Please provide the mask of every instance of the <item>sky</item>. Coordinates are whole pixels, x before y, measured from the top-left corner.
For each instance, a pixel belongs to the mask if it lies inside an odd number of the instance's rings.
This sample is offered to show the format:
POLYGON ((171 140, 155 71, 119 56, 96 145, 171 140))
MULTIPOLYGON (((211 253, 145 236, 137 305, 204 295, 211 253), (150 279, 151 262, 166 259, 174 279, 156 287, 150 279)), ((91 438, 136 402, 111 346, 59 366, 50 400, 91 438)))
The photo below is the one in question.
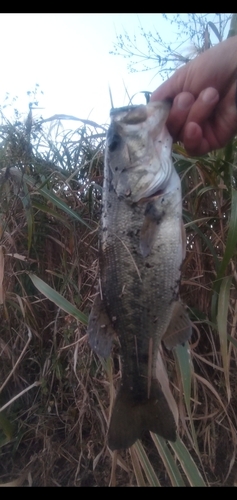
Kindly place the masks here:
MULTIPOLYGON (((122 57, 109 54, 113 49, 117 34, 121 34, 126 30, 132 38, 136 34, 139 47, 142 40, 139 36, 139 25, 143 27, 146 32, 158 30, 162 39, 170 41, 174 38, 175 26, 164 20, 161 14, 0 14, 1 79, 0 84, 0 105, 6 92, 19 97, 16 106, 19 110, 27 112, 29 99, 25 93, 29 90, 33 90, 37 82, 44 93, 39 100, 39 105, 45 109, 35 112, 47 118, 55 114, 65 114, 95 121, 101 124, 109 122, 109 111, 111 107, 108 86, 110 85, 115 107, 126 105, 128 101, 124 85, 127 89, 130 96, 142 90, 154 91, 162 82, 161 77, 152 72, 129 73, 126 60, 122 57)), ((145 102, 144 97, 140 94, 132 103, 145 102)))
MULTIPOLYGON (((164 20, 160 14, 0 14, 0 28, 1 64, 0 103, 8 91, 12 97, 19 96, 18 107, 27 110, 28 102, 26 95, 27 90, 33 90, 37 82, 44 94, 40 99, 40 105, 46 109, 39 112, 46 118, 56 113, 70 114, 82 118, 89 118, 100 123, 108 121, 110 107, 110 101, 108 87, 110 85, 115 107, 119 107, 128 103, 124 83, 131 95, 142 90, 153 90, 162 82, 158 75, 151 83, 152 74, 148 72, 130 74, 127 69, 127 62, 124 58, 108 54, 116 40, 116 33, 123 33, 125 28, 131 36, 139 33, 139 22, 145 30, 149 30, 156 26, 165 35, 164 20)), ((138 101, 143 98, 140 94, 138 101)))

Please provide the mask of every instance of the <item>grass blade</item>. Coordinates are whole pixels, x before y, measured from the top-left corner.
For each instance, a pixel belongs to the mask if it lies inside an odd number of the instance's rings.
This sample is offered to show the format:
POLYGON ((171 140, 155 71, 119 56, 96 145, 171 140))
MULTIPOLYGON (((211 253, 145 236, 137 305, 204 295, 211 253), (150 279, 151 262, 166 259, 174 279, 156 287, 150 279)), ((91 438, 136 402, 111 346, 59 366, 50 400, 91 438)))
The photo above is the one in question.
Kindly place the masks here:
POLYGON ((182 441, 178 437, 175 443, 168 442, 173 450, 180 463, 185 474, 191 486, 206 486, 206 485, 199 471, 190 454, 182 441))
POLYGON ((151 432, 151 436, 154 442, 159 454, 161 457, 165 466, 167 472, 170 478, 173 487, 174 486, 185 486, 185 484, 183 480, 177 465, 169 449, 165 440, 161 437, 151 432))
POLYGON ((3 284, 4 274, 4 266, 5 260, 4 249, 3 245, 0 245, 0 304, 1 306, 4 302, 4 288, 3 284))
POLYGON ((138 486, 142 486, 142 487, 146 486, 143 476, 141 467, 137 455, 133 446, 129 448, 129 449, 131 457, 133 468, 136 478, 138 486))
POLYGON ((91 227, 84 221, 82 217, 79 216, 76 212, 69 208, 67 204, 64 202, 50 190, 47 188, 37 184, 33 179, 25 174, 23 176, 22 173, 17 168, 13 167, 10 169, 11 175, 12 175, 16 177, 22 181, 22 179, 41 194, 49 201, 50 201, 60 209, 64 211, 66 214, 84 224, 87 228, 91 230, 91 227))
POLYGON ((32 238, 34 226, 34 221, 32 207, 31 200, 27 185, 24 181, 23 184, 24 196, 20 197, 25 210, 26 217, 28 229, 27 240, 28 238, 28 253, 30 253, 30 251, 32 243, 32 238))
POLYGON ((65 203, 50 190, 44 187, 45 188, 39 188, 38 190, 42 195, 43 193, 44 197, 50 201, 60 209, 64 211, 66 214, 82 223, 84 225, 89 229, 91 230, 91 227, 84 221, 82 217, 81 217, 74 211, 68 207, 66 203, 65 203))
POLYGON ((157 476, 153 468, 142 444, 140 440, 137 440, 133 447, 136 453, 142 467, 144 471, 148 481, 151 486, 161 486, 161 485, 157 476))
POLYGON ((189 345, 187 341, 184 346, 180 345, 175 347, 174 352, 180 374, 181 378, 184 395, 185 402, 190 423, 193 441, 195 450, 200 460, 200 455, 196 433, 195 428, 193 422, 191 411, 191 390, 192 368, 192 363, 191 359, 189 345))
POLYGON ((70 229, 70 225, 65 217, 64 217, 58 212, 52 209, 47 205, 46 204, 44 205, 41 203, 39 203, 34 200, 32 203, 32 206, 38 210, 39 210, 57 219, 61 222, 69 229, 70 229))
POLYGON ((80 311, 66 299, 57 292, 41 279, 35 275, 30 273, 29 276, 31 280, 35 286, 43 295, 56 304, 56 305, 67 313, 79 320, 82 324, 87 325, 88 320, 86 315, 80 311))
POLYGON ((1 412, 0 415, 0 431, 2 431, 7 442, 11 440, 13 436, 13 433, 14 429, 12 424, 5 415, 1 412))
POLYGON ((224 278, 223 277, 221 285, 218 302, 217 321, 217 325, 220 342, 221 353, 222 357, 226 386, 228 401, 230 401, 231 393, 230 389, 229 372, 228 350, 227 347, 227 322, 228 312, 230 293, 230 289, 232 282, 233 276, 228 276, 224 278))
MULTIPOLYGON (((195 224, 190 215, 187 211, 183 210, 183 216, 186 221, 187 221, 189 227, 190 226, 193 230, 194 232, 200 236, 203 240, 205 244, 210 251, 213 257, 215 264, 216 269, 218 269, 219 265, 219 263, 216 252, 213 245, 212 244, 210 239, 206 237, 206 236, 196 224, 195 224)), ((186 223, 185 226, 186 228, 186 223)))
POLYGON ((237 340, 232 337, 228 334, 227 335, 228 340, 232 343, 235 348, 237 349, 237 340))
POLYGON ((217 276, 217 280, 223 277, 226 269, 233 255, 236 250, 237 242, 237 190, 234 188, 232 188, 231 203, 231 212, 228 232, 225 252, 223 257, 219 271, 217 276))

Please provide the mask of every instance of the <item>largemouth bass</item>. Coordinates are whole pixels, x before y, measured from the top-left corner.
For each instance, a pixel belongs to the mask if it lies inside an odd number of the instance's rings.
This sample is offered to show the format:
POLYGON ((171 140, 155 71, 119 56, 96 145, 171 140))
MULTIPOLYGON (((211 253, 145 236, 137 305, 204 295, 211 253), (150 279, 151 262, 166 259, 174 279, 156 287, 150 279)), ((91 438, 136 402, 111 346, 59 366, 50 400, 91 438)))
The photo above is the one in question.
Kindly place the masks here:
POLYGON ((161 357, 159 351, 161 339, 169 349, 187 340, 191 334, 191 325, 185 310, 179 299, 181 265, 185 255, 186 240, 182 219, 182 200, 180 179, 173 166, 171 154, 172 140, 165 126, 171 103, 166 101, 151 103, 144 105, 111 110, 111 124, 108 131, 106 142, 102 221, 99 255, 100 275, 100 291, 97 295, 89 319, 88 332, 90 345, 100 356, 108 357, 115 332, 121 345, 122 379, 116 399, 110 423, 108 435, 108 444, 112 450, 130 447, 145 431, 150 430, 171 441, 176 440, 176 423, 168 386, 161 381, 160 370, 161 357))

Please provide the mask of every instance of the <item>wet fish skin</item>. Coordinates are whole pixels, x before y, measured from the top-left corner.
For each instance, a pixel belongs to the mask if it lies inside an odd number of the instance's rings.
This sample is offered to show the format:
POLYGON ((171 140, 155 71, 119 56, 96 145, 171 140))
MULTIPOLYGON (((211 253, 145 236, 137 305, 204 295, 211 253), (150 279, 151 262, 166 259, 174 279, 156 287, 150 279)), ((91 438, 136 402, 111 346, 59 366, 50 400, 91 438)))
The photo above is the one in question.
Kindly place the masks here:
POLYGON ((108 131, 105 158, 105 164, 108 164, 111 171, 113 186, 118 196, 125 197, 127 201, 132 203, 137 202, 143 197, 150 196, 157 191, 158 186, 161 191, 166 184, 171 175, 173 167, 171 159, 171 152, 172 140, 167 130, 164 125, 169 113, 171 103, 168 99, 167 101, 150 103, 146 106, 142 105, 129 108, 120 108, 112 112, 111 120, 111 124, 108 131))
MULTIPOLYGON (((176 440, 176 422, 172 411, 157 379, 157 363, 160 341, 168 330, 167 343, 168 347, 172 347, 181 340, 185 341, 190 335, 190 325, 179 301, 180 269, 184 255, 185 240, 182 224, 182 205, 180 180, 172 164, 171 157, 171 139, 164 126, 168 108, 164 104, 162 116, 162 102, 156 105, 161 116, 153 117, 154 107, 147 105, 145 111, 132 110, 132 117, 126 117, 126 109, 114 114, 108 136, 105 167, 103 206, 100 257, 100 277, 104 308, 112 325, 118 336, 121 345, 122 379, 115 403, 108 433, 109 446, 112 450, 129 447, 139 438, 145 430, 150 430, 170 440, 176 440), (146 139, 153 134, 152 156, 156 156, 156 171, 154 167, 155 159, 147 159, 146 139), (173 312, 178 313, 182 320, 183 333, 180 337, 179 322, 173 319, 173 312), (144 133, 134 129, 144 121, 144 133), (154 170, 150 188, 146 178, 154 170), (135 148, 136 140, 140 158, 136 158, 135 148), (146 123, 149 112, 152 119, 146 123), (151 120, 160 122, 151 125, 151 120), (173 331, 169 332, 169 322, 173 331), (142 156, 142 144, 145 152, 142 156), (146 126, 150 131, 148 135, 146 126)), ((99 327, 96 331, 90 328, 89 343, 99 354, 103 355, 108 346, 99 327)))
POLYGON ((122 373, 122 381, 115 405, 109 429, 109 445, 111 449, 126 448, 140 437, 144 429, 151 430, 170 440, 176 440, 176 425, 172 414, 156 379, 156 360, 160 341, 168 326, 175 303, 178 299, 182 250, 178 243, 180 238, 180 220, 178 206, 169 217, 165 217, 166 210, 170 210, 175 193, 168 194, 157 199, 156 206, 160 221, 155 227, 156 241, 151 252, 144 258, 140 250, 140 236, 145 206, 130 207, 125 200, 119 200, 113 190, 109 192, 108 201, 113 208, 108 211, 105 221, 100 258, 103 298, 110 318, 114 318, 114 328, 118 335, 121 347, 122 373), (162 236, 165 231, 167 236, 164 241, 162 236), (116 228, 116 232, 112 230, 107 228, 116 228))

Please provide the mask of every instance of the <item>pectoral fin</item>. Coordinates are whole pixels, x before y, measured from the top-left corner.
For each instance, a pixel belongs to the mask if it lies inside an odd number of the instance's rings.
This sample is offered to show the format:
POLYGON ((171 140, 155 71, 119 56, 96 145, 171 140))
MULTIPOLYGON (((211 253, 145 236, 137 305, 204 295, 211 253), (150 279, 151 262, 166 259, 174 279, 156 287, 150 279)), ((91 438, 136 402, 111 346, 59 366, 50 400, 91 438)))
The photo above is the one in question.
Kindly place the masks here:
POLYGON ((187 341, 191 337, 192 331, 192 327, 191 322, 185 309, 183 304, 178 301, 175 304, 172 316, 170 322, 166 331, 162 339, 165 345, 168 349, 172 349, 174 347, 178 344, 181 344, 187 341))
POLYGON ((155 221, 145 216, 144 221, 141 229, 140 238, 140 251, 143 257, 147 257, 150 253, 155 239, 156 223, 155 221))
POLYGON ((89 317, 87 330, 89 339, 88 341, 91 348, 99 355, 105 358, 109 356, 111 350, 113 339, 115 335, 115 331, 106 311, 103 301, 100 296, 100 292, 95 296, 95 300, 89 317))
POLYGON ((157 227, 163 218, 164 214, 163 210, 158 210, 154 201, 150 201, 147 205, 144 215, 144 219, 140 234, 140 250, 143 257, 147 257, 150 253, 152 249, 156 236, 157 227))

